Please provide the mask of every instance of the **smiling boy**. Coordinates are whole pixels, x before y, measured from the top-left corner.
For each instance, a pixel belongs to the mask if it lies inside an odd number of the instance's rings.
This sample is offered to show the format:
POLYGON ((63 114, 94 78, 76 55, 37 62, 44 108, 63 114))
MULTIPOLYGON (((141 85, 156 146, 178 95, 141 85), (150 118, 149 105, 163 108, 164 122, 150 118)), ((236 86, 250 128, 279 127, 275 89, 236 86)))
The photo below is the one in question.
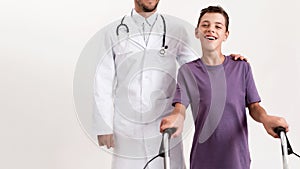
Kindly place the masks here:
POLYGON ((228 26, 229 24, 229 18, 226 12, 220 6, 210 6, 202 10, 195 33, 196 38, 200 39, 203 54, 201 58, 183 65, 180 69, 178 75, 176 92, 173 101, 174 109, 170 116, 163 118, 161 124, 161 131, 167 128, 174 127, 178 129, 171 137, 178 137, 182 132, 186 109, 190 104, 192 110, 195 122, 195 131, 190 158, 190 165, 191 169, 250 169, 250 156, 248 144, 248 134, 246 114, 246 106, 252 118, 256 121, 263 124, 267 132, 274 137, 277 137, 273 130, 276 126, 283 126, 288 132, 288 125, 284 118, 268 115, 264 109, 260 105, 261 99, 257 91, 249 63, 243 61, 235 62, 230 57, 223 55, 221 50, 222 44, 229 36, 228 26))

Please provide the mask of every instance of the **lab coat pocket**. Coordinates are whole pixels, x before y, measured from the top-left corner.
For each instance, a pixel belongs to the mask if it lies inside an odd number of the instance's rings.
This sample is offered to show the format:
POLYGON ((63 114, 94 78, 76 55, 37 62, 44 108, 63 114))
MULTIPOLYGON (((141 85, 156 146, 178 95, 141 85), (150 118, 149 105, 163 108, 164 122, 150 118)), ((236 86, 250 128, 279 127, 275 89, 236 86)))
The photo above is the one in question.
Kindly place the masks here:
POLYGON ((172 105, 172 100, 173 100, 171 96, 165 96, 167 97, 157 99, 155 102, 156 112, 157 117, 163 117, 171 112, 173 108, 172 105))

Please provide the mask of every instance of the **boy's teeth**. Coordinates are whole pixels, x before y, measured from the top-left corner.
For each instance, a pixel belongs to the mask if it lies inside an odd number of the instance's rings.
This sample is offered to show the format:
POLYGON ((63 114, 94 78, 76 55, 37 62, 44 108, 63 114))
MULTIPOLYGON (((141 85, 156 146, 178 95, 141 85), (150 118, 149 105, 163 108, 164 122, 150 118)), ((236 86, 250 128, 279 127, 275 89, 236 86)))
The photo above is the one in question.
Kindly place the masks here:
POLYGON ((206 38, 210 40, 215 40, 216 38, 215 37, 207 36, 206 38))

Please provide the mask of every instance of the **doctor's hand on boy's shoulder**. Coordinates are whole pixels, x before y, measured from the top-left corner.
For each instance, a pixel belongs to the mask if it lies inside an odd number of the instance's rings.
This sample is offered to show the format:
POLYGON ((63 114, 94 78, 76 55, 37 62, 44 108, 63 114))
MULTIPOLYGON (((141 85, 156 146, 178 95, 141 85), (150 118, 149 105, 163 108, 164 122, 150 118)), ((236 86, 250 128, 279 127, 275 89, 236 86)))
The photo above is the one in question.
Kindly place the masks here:
POLYGON ((99 146, 105 146, 109 149, 112 147, 114 147, 114 141, 113 134, 109 134, 105 135, 100 135, 96 136, 98 137, 98 142, 99 146))
POLYGON ((242 60, 248 62, 248 59, 243 56, 239 54, 230 54, 230 56, 231 56, 233 60, 242 60))
POLYGON ((175 107, 173 111, 170 115, 163 118, 161 122, 160 128, 160 132, 162 132, 166 129, 169 128, 176 128, 176 132, 170 137, 174 138, 180 136, 183 130, 183 128, 185 117, 185 113, 186 109, 184 105, 179 103, 176 103, 175 107))

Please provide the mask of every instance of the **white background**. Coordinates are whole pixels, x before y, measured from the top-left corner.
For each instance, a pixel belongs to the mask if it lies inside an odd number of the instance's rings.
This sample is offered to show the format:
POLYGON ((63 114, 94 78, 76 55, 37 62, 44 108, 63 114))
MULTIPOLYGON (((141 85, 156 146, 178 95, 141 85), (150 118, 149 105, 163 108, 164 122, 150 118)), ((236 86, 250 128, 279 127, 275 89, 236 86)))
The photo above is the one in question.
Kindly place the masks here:
MULTIPOLYGON (((133 6, 133 0, 106 1, 102 0, 29 0, 25 1, 17 0, 0 0, 0 83, 0 110, 1 114, 0 123, 0 168, 11 169, 103 169, 110 168, 111 156, 102 149, 98 148, 85 133, 77 117, 73 99, 73 78, 78 57, 87 42, 96 32, 109 23, 118 19, 129 12, 133 6)), ((208 5, 222 5, 230 16, 230 35, 224 46, 224 53, 239 53, 248 58, 252 66, 258 89, 262 98, 262 104, 270 114, 284 116, 290 124, 291 131, 288 135, 294 151, 300 153, 300 125, 299 120, 300 88, 300 50, 299 46, 300 30, 299 16, 300 4, 297 0, 284 1, 280 0, 254 0, 242 1, 226 0, 222 1, 200 0, 162 0, 159 5, 159 11, 184 19, 196 26, 200 10, 208 5)), ((252 158, 252 169, 270 168, 275 169, 281 169, 280 142, 266 134, 262 126, 249 118, 249 139, 252 158)), ((300 159, 289 155, 290 169, 298 169, 300 165, 300 159)), ((186 157, 188 162, 191 135, 184 139, 186 157)))

